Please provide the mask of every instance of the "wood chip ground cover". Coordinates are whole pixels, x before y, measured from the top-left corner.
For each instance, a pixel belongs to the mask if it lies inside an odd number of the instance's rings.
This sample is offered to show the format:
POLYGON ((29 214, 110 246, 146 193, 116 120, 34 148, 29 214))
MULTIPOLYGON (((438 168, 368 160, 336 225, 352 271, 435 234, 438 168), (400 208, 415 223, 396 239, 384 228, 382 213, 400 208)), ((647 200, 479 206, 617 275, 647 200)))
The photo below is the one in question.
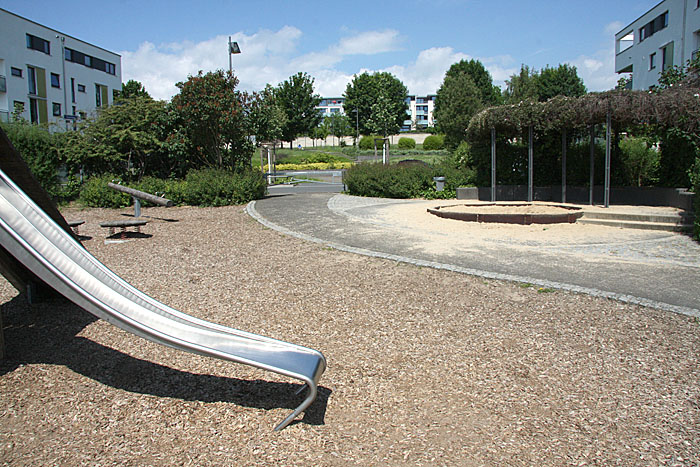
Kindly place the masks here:
POLYGON ((83 243, 95 256, 132 284, 169 305, 202 318, 322 350, 330 363, 321 381, 321 396, 301 421, 276 434, 271 428, 298 404, 294 381, 248 367, 192 355, 149 343, 94 318, 73 305, 59 300, 28 306, 3 278, 0 291, 8 357, 0 366, 0 462, 9 465, 687 465, 700 464, 700 324, 693 318, 593 297, 562 292, 536 293, 538 289, 348 254, 281 235, 254 222, 240 206, 221 208, 148 208, 145 214, 153 217, 143 231, 151 236, 120 244, 106 244, 98 222, 119 217, 121 210, 66 210, 65 217, 87 220, 80 233, 92 237, 83 243))

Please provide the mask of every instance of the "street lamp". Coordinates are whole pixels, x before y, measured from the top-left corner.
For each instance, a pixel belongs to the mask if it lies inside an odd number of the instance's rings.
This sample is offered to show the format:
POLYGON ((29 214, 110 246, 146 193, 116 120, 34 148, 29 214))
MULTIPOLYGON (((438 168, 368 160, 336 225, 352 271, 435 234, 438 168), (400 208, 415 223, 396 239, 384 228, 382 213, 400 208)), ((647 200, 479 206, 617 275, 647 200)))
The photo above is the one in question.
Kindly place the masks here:
POLYGON ((229 36, 228 41, 229 63, 229 70, 232 75, 232 59, 231 55, 234 54, 238 54, 242 53, 237 42, 232 42, 231 40, 231 36, 229 36))
POLYGON ((356 107, 353 111, 355 114, 356 112, 356 138, 355 142, 356 148, 359 143, 359 112, 357 108, 356 107))

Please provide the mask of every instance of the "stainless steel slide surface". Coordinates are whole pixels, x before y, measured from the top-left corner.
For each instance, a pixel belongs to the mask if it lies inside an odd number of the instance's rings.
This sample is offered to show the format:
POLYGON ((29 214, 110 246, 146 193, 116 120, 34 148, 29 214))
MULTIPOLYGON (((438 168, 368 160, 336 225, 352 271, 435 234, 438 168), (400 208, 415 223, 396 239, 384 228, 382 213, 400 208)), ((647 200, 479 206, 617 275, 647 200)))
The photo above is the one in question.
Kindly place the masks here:
POLYGON ((279 431, 291 422, 316 399, 318 381, 327 366, 324 356, 316 350, 238 330, 202 320, 170 308, 136 289, 103 265, 49 217, 0 170, 0 242, 12 255, 46 283, 85 310, 125 330, 152 341, 185 351, 246 364, 303 381, 308 388, 307 396, 299 407, 274 429, 279 431))

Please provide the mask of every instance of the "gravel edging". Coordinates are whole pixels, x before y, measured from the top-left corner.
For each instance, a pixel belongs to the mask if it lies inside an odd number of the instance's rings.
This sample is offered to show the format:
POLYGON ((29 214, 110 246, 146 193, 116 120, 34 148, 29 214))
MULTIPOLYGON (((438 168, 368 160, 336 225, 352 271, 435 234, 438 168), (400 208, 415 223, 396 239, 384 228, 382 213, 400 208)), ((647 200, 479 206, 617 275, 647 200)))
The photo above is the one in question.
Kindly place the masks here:
POLYGON ((255 209, 255 201, 250 201, 246 207, 246 212, 253 218, 267 227, 287 235, 307 241, 322 244, 337 250, 425 267, 467 274, 483 278, 533 284, 540 287, 561 290, 615 300, 626 303, 668 311, 697 318, 700 318, 700 310, 670 304, 624 294, 621 294, 554 281, 547 281, 525 276, 503 274, 457 266, 449 264, 427 261, 365 249, 353 247, 328 241, 282 227, 262 217, 255 209))

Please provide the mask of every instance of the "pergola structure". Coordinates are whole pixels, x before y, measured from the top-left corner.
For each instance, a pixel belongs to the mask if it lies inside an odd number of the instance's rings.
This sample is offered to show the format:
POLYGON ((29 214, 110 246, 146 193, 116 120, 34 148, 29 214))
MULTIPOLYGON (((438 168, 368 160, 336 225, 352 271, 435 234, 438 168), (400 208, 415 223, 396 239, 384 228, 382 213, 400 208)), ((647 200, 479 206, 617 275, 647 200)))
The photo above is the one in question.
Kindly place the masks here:
POLYGON ((466 132, 473 138, 484 138, 490 132, 491 144, 491 200, 496 201, 496 134, 498 130, 507 133, 522 132, 526 127, 528 131, 528 201, 533 201, 534 178, 533 179, 534 131, 562 131, 562 201, 566 203, 566 165, 567 129, 590 128, 590 166, 589 203, 593 204, 595 126, 604 122, 606 132, 604 191, 604 205, 609 208, 610 194, 611 128, 613 123, 634 125, 653 124, 680 129, 697 135, 700 130, 700 89, 693 86, 679 86, 655 93, 651 92, 623 90, 589 94, 578 98, 559 96, 544 102, 524 101, 518 104, 487 108, 473 117, 466 132))

